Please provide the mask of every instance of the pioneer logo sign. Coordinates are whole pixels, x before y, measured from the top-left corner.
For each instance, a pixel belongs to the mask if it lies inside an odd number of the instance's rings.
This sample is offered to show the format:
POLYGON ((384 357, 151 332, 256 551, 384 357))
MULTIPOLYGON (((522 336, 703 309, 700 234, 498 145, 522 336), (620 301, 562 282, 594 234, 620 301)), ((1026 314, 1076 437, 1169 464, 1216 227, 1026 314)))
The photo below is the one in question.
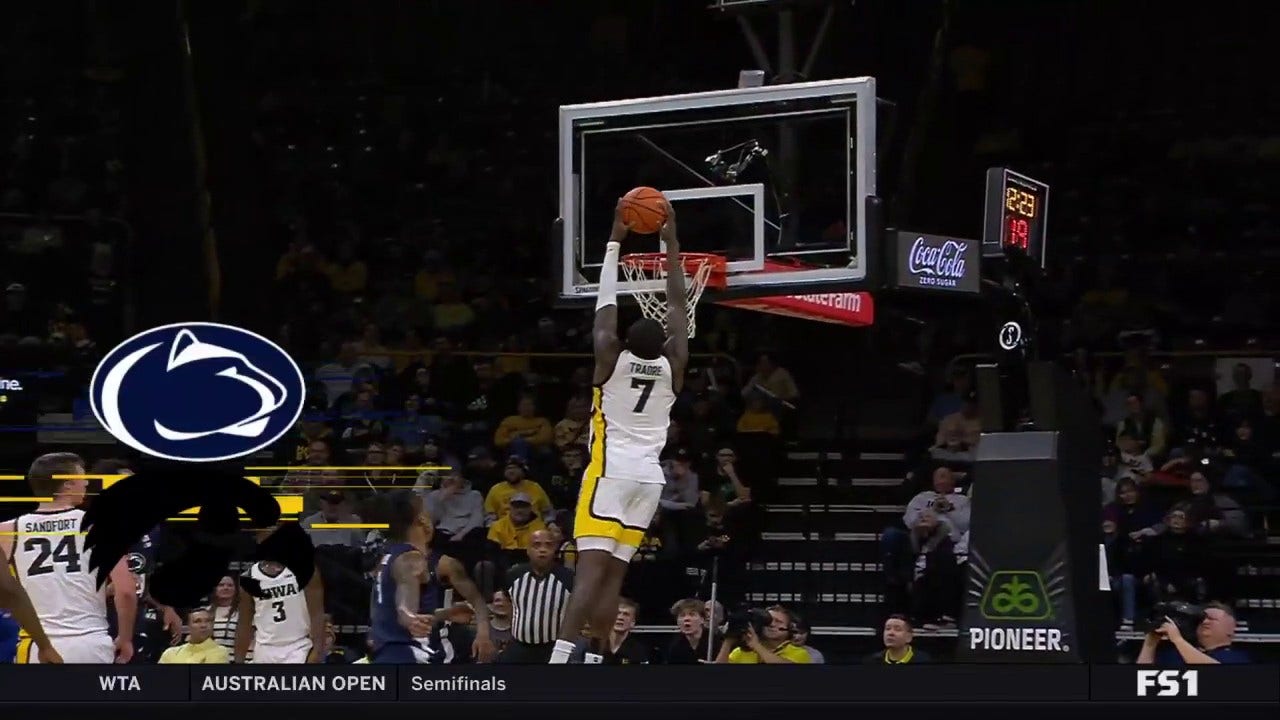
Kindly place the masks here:
POLYGON ((1037 571, 996 571, 988 583, 981 602, 980 611, 983 617, 989 620, 1044 620, 1051 616, 1051 606, 1041 578, 1037 571))
POLYGON ((975 241, 915 233, 899 232, 897 236, 895 257, 897 270, 895 276, 897 287, 902 288, 940 290, 954 292, 979 293, 981 252, 980 244, 975 241))
POLYGON ((1047 626, 1045 621, 1052 621, 1053 608, 1041 574, 1036 571, 997 571, 990 576, 979 603, 979 613, 987 622, 985 627, 969 627, 968 639, 971 650, 1064 652, 1070 649, 1063 644, 1063 634, 1060 628, 1047 626), (1010 627, 1000 627, 1005 623, 1020 623, 1010 627))

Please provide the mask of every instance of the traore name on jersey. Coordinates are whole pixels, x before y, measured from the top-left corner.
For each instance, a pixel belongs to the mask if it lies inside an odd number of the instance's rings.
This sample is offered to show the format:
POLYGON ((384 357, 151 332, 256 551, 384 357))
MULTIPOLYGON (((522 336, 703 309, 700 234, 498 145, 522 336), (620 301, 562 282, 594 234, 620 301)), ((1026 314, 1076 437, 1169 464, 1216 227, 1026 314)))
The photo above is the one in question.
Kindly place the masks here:
POLYGON ((656 363, 647 363, 637 362, 635 359, 628 361, 629 375, 639 375, 659 377, 663 374, 664 366, 656 363))

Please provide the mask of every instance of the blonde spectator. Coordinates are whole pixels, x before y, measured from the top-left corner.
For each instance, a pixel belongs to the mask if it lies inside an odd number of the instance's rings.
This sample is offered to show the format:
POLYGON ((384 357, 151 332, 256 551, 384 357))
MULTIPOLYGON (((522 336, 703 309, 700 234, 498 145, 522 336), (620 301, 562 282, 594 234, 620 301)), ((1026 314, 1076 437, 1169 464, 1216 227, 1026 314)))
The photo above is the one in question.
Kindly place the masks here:
MULTIPOLYGON (((229 574, 221 579, 215 589, 209 609, 212 619, 212 638, 229 653, 234 651, 235 636, 239 620, 239 587, 236 577, 229 574)), ((252 657, 252 649, 246 657, 251 661, 252 657)))

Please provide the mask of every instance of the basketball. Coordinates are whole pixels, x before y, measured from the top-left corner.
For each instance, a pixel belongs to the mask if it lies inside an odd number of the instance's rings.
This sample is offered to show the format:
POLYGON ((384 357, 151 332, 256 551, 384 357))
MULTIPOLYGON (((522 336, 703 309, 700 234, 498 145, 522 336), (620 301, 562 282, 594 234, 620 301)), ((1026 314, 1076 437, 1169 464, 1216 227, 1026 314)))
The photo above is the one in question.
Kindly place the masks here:
POLYGON ((665 199, 661 192, 652 187, 642 186, 631 190, 623 196, 623 206, 622 219, 630 228, 632 232, 639 234, 650 234, 657 233, 666 220, 665 199))

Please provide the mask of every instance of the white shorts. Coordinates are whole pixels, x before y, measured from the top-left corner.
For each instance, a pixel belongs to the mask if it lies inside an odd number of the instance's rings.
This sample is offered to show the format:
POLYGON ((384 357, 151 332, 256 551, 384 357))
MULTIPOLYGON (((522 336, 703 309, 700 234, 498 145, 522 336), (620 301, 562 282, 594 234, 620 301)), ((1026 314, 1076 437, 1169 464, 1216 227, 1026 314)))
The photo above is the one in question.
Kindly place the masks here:
MULTIPOLYGON (((66 664, 113 664, 115 660, 114 642, 108 633, 104 632, 62 637, 50 636, 51 643, 61 656, 66 664)), ((19 644, 15 663, 26 664, 39 664, 38 650, 30 638, 23 637, 19 644)))
POLYGON ((574 534, 578 551, 597 550, 609 552, 618 559, 629 562, 642 542, 658 508, 663 484, 602 477, 590 472, 590 467, 583 479, 574 520, 574 534))
POLYGON ((253 664, 306 664, 312 645, 309 638, 299 642, 284 646, 267 645, 260 643, 256 643, 253 648, 253 664))

